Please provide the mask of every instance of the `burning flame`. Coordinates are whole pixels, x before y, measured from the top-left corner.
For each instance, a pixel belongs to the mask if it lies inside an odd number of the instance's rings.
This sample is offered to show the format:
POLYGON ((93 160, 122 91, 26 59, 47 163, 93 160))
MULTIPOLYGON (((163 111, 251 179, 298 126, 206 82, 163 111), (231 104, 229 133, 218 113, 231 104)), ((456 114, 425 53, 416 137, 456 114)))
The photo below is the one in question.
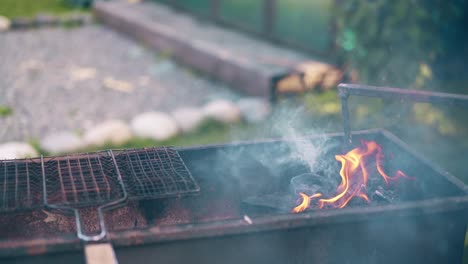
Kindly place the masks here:
MULTIPOLYGON (((377 170, 387 185, 392 181, 394 181, 402 177, 408 177, 402 172, 398 170, 394 176, 390 176, 385 173, 382 165, 384 156, 381 146, 374 141, 363 141, 361 142, 362 146, 354 149, 343 155, 335 155, 336 160, 340 162, 342 166, 340 172, 341 182, 336 191, 337 194, 333 197, 326 199, 323 198, 318 200, 318 204, 319 208, 323 208, 327 206, 335 208, 342 208, 346 206, 352 198, 359 197, 363 199, 367 202, 370 202, 369 198, 366 193, 369 174, 368 168, 366 166, 366 161, 370 158, 374 156, 377 170)), ((310 206, 311 199, 321 197, 322 193, 316 193, 310 196, 299 192, 301 204, 292 209, 292 212, 297 213, 304 211, 310 206)))
POLYGON ((317 193, 311 196, 309 196, 301 192, 302 193, 299 193, 302 199, 302 200, 301 204, 296 207, 292 210, 294 213, 298 213, 303 211, 307 209, 308 208, 310 204, 310 200, 316 198, 320 197, 323 194, 317 193))

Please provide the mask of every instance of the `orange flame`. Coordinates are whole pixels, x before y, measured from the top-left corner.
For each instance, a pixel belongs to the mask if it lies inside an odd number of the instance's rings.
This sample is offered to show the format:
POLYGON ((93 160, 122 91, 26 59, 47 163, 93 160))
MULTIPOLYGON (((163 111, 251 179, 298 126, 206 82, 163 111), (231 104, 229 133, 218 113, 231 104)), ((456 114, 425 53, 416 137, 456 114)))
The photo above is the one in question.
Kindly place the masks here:
MULTIPOLYGON (((403 172, 399 171, 396 172, 395 176, 390 176, 385 173, 382 165, 384 156, 381 146, 373 141, 366 141, 362 140, 362 147, 353 149, 344 155, 335 155, 336 160, 340 162, 342 166, 340 172, 341 182, 337 189, 337 194, 333 197, 326 199, 319 199, 318 202, 319 208, 323 208, 327 206, 335 208, 342 208, 346 206, 352 198, 359 197, 363 199, 367 202, 370 202, 369 198, 366 193, 367 189, 367 184, 369 173, 366 163, 369 157, 375 157, 376 166, 377 170, 387 184, 402 177, 407 177, 403 172)), ((302 202, 291 211, 297 213, 304 211, 310 206, 310 199, 322 196, 321 192, 310 196, 301 192, 302 202)))
POLYGON ((292 212, 297 213, 301 212, 305 210, 309 207, 310 203, 310 200, 321 196, 323 194, 317 193, 311 196, 309 196, 301 192, 299 193, 302 199, 302 201, 299 205, 292 209, 292 212))

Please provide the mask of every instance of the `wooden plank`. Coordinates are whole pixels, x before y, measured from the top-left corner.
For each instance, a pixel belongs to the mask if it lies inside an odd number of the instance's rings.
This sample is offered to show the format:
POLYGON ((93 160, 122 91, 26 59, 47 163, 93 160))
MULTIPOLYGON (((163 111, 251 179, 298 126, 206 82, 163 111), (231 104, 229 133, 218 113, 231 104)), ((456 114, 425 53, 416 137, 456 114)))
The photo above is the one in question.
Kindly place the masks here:
POLYGON ((110 243, 104 243, 102 244, 90 244, 85 246, 85 251, 86 263, 89 264, 118 264, 117 258, 116 258, 113 247, 110 243))

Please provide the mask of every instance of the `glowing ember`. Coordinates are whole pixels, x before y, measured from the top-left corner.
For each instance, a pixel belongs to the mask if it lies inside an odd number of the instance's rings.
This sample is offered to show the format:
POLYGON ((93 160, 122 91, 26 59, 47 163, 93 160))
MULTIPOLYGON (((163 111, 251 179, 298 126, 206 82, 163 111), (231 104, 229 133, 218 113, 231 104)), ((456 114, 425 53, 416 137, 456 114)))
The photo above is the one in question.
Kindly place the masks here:
MULTIPOLYGON (((335 196, 327 199, 323 198, 318 200, 318 207, 321 208, 327 207, 338 208, 342 208, 346 206, 352 198, 359 197, 368 202, 370 202, 369 198, 366 193, 369 174, 366 162, 371 158, 375 159, 376 166, 377 170, 387 185, 392 181, 396 180, 402 177, 407 177, 403 172, 399 171, 396 172, 395 176, 390 176, 385 173, 382 166, 383 160, 383 152, 381 146, 373 141, 364 141, 363 139, 361 147, 353 149, 344 155, 335 155, 336 160, 340 162, 342 166, 340 171, 341 183, 337 188, 335 196)), ((300 204, 291 210, 292 212, 297 213, 304 211, 310 206, 311 199, 321 197, 322 193, 316 193, 310 196, 303 193, 299 193, 301 197, 299 198, 300 204)))

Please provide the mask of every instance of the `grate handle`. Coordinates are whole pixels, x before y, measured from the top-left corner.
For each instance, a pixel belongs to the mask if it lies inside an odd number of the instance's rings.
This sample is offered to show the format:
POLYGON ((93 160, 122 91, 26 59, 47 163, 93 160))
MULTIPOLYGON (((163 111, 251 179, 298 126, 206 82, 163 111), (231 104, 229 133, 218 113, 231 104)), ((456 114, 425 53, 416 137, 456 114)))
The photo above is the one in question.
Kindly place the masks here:
POLYGON ((44 161, 44 157, 41 156, 42 177, 43 183, 43 201, 45 206, 54 209, 58 209, 73 212, 75 216, 77 232, 77 237, 83 241, 88 242, 93 241, 97 241, 101 240, 106 237, 107 233, 106 227, 105 223, 104 212, 110 210, 120 207, 126 204, 128 200, 128 196, 123 180, 122 176, 118 168, 117 162, 113 153, 111 149, 108 152, 111 157, 112 157, 112 161, 115 167, 118 178, 119 184, 121 188, 123 195, 122 197, 116 200, 107 203, 98 207, 97 208, 99 223, 100 233, 92 235, 85 234, 82 224, 79 208, 73 208, 68 206, 60 205, 53 205, 48 203, 47 200, 46 177, 44 161))
POLYGON ((74 209, 75 219, 76 220, 77 234, 78 238, 82 240, 87 242, 94 241, 98 241, 106 237, 107 233, 106 227, 105 225, 104 214, 102 208, 103 207, 99 207, 97 211, 98 213, 99 225, 100 231, 98 234, 92 235, 85 234, 82 226, 82 222, 80 216, 80 212, 78 209, 74 209))
POLYGON ((455 94, 435 92, 424 91, 395 88, 371 86, 355 84, 339 84, 338 89, 339 95, 341 99, 343 124, 345 144, 350 146, 352 143, 352 137, 349 116, 348 99, 350 95, 383 98, 396 99, 403 101, 424 102, 433 104, 456 105, 468 107, 468 95, 455 94))
POLYGON ((118 168, 117 162, 113 153, 111 149, 108 152, 112 158, 114 165, 117 169, 118 179, 123 192, 123 197, 119 199, 114 201, 98 207, 97 209, 99 222, 100 232, 99 234, 92 235, 88 235, 83 232, 82 223, 80 218, 79 209, 73 209, 75 216, 77 228, 77 236, 82 240, 87 242, 94 241, 99 241, 107 236, 107 231, 105 223, 104 212, 110 210, 117 208, 127 203, 128 199, 128 195, 125 188, 122 177, 118 168))

